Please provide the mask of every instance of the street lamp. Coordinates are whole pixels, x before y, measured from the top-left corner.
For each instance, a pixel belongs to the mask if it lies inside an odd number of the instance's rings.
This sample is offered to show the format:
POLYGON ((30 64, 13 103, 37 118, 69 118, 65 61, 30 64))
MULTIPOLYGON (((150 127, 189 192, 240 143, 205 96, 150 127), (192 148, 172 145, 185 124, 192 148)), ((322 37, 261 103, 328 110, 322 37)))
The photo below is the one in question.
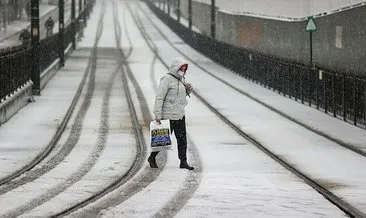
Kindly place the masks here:
POLYGON ((33 84, 33 94, 39 96, 40 94, 40 40, 39 9, 39 0, 31 0, 31 29, 32 57, 32 66, 31 70, 32 74, 31 76, 33 84))
POLYGON ((59 0, 59 51, 60 65, 62 68, 65 64, 64 47, 64 0, 59 0))
POLYGON ((76 49, 76 41, 75 36, 76 32, 75 19, 75 0, 71 0, 72 7, 71 8, 71 20, 72 36, 73 36, 72 39, 72 45, 73 49, 76 49))

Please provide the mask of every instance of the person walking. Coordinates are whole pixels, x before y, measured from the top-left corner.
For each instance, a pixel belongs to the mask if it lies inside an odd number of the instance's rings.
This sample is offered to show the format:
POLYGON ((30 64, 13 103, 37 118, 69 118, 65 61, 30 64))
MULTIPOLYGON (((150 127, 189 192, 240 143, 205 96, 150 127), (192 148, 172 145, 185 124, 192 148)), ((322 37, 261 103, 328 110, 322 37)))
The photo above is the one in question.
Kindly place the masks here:
POLYGON ((50 16, 45 23, 46 32, 46 36, 48 37, 52 36, 53 32, 54 25, 54 21, 51 16, 50 16))
POLYGON ((28 46, 30 43, 31 39, 31 35, 27 29, 23 29, 19 36, 19 40, 22 41, 22 42, 24 46, 28 46))
MULTIPOLYGON (((189 96, 193 89, 192 85, 189 83, 185 83, 185 75, 188 68, 188 62, 179 56, 178 58, 173 59, 168 73, 161 78, 156 97, 153 112, 155 116, 155 120, 159 125, 161 120, 170 119, 170 125, 171 133, 174 134, 177 140, 178 152, 178 157, 180 160, 180 168, 184 169, 193 170, 194 168, 187 163, 187 143, 186 132, 185 111, 185 107, 188 103, 186 96, 189 96)), ((150 154, 148 161, 151 168, 158 168, 156 161, 156 157, 159 152, 155 151, 150 154)))

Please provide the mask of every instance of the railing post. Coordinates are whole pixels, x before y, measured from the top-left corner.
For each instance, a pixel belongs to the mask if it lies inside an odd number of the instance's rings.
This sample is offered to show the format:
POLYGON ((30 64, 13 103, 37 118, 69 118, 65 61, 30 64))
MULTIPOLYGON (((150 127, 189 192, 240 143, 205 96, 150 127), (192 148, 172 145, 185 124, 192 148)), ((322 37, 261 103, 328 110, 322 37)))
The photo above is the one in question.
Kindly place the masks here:
POLYGON ((346 121, 346 107, 345 96, 346 98, 345 94, 346 90, 345 86, 346 82, 346 77, 344 73, 343 74, 342 89, 342 100, 343 116, 343 120, 346 121))
POLYGON ((325 113, 328 113, 328 103, 327 99, 328 101, 327 96, 327 79, 326 75, 328 74, 324 73, 324 79, 323 77, 324 85, 323 95, 324 107, 325 113))
POLYGON ((356 107, 357 109, 356 102, 356 89, 357 81, 356 83, 357 76, 354 76, 353 80, 354 79, 353 83, 354 81, 353 92, 353 112, 354 118, 353 116, 354 125, 357 125, 357 112, 356 107))
POLYGON ((65 64, 65 60, 64 49, 65 51, 64 44, 64 0, 59 0, 59 44, 59 55, 58 53, 60 60, 60 65, 62 68, 65 64))
POLYGON ((336 100, 335 93, 336 93, 335 88, 335 74, 336 73, 332 72, 332 98, 333 112, 333 116, 336 117, 336 107, 335 98, 336 100))
POLYGON ((31 30, 32 50, 33 48, 32 55, 32 72, 33 90, 33 94, 39 96, 40 94, 40 62, 40 35, 39 14, 39 0, 31 0, 31 30))
POLYGON ((308 88, 307 86, 308 94, 308 102, 310 107, 312 103, 312 99, 311 84, 311 74, 312 70, 310 69, 308 69, 308 82, 307 84, 308 88))
POLYGON ((318 85, 319 81, 318 83, 319 77, 319 72, 317 69, 316 80, 316 85, 315 83, 316 87, 316 106, 318 110, 319 108, 319 94, 318 91, 319 93, 318 89, 318 85))
MULTIPOLYGON (((4 96, 5 90, 3 88, 4 85, 2 85, 6 82, 4 78, 2 77, 4 77, 4 73, 0 73, 0 81, 5 81, 1 83, 0 84, 0 103, 1 101, 4 96)), ((2 69, 2 58, 0 58, 0 69, 2 69)))
POLYGON ((364 110, 363 110, 364 112, 363 116, 364 120, 364 126, 366 130, 366 79, 365 77, 363 81, 364 85, 363 83, 364 91, 364 106, 363 104, 364 110))
POLYGON ((298 100, 296 90, 296 81, 297 79, 294 71, 292 71, 292 73, 293 77, 292 75, 293 81, 292 79, 293 85, 293 96, 296 102, 298 100))
POLYGON ((304 72, 300 71, 300 93, 301 103, 303 104, 304 103, 304 99, 303 86, 304 81, 303 80, 303 73, 304 72))

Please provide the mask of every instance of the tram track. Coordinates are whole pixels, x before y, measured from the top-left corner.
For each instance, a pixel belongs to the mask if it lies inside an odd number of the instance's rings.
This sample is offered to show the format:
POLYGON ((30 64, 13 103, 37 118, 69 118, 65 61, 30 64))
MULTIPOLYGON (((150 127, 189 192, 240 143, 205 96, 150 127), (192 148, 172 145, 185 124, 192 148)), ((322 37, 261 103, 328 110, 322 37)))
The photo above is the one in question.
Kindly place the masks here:
MULTIPOLYGON (((90 106, 95 88, 95 77, 97 65, 97 46, 103 31, 103 22, 105 7, 102 7, 101 14, 97 30, 96 38, 92 55, 92 62, 89 82, 84 101, 76 117, 75 122, 71 128, 71 132, 63 148, 41 168, 36 170, 22 180, 13 187, 13 189, 23 184, 32 182, 55 167, 62 162, 64 158, 68 155, 78 142, 86 113, 90 106)), ((110 90, 107 90, 104 98, 102 116, 100 126, 98 133, 98 142, 92 155, 87 159, 88 165, 83 165, 68 178, 67 178, 65 183, 61 183, 45 192, 36 199, 25 203, 6 213, 2 216, 7 217, 18 216, 37 207, 65 190, 77 181, 90 170, 98 158, 105 145, 106 136, 108 131, 105 131, 108 125, 105 114, 108 114, 108 103, 110 94, 110 90)), ((108 83, 113 83, 115 78, 111 78, 108 83)), ((107 86, 111 88, 111 85, 107 86)), ((115 76, 116 72, 112 77, 115 76)), ((7 191, 13 190, 11 189, 7 191)))
MULTIPOLYGON (((133 86, 136 91, 138 100, 141 107, 144 125, 148 125, 152 119, 149 112, 146 101, 143 95, 142 91, 133 75, 127 59, 132 52, 132 43, 130 43, 130 47, 127 56, 124 52, 120 44, 122 31, 118 16, 118 8, 115 1, 111 1, 113 9, 113 20, 115 32, 116 45, 118 50, 119 55, 121 67, 119 69, 122 79, 126 100, 127 100, 137 144, 137 152, 136 157, 132 165, 122 177, 118 178, 115 182, 88 198, 52 216, 53 217, 62 217, 73 213, 74 212, 78 213, 78 210, 83 208, 92 203, 111 193, 122 186, 123 186, 123 192, 118 196, 109 198, 88 209, 88 207, 81 212, 80 216, 95 216, 100 213, 101 210, 115 206, 126 200, 146 187, 159 176, 166 163, 166 153, 163 157, 163 167, 156 171, 149 168, 142 168, 146 159, 147 146, 143 135, 141 123, 138 118, 135 108, 128 82, 129 78, 133 86), (141 176, 138 176, 139 184, 126 184, 142 170, 141 176)), ((124 33, 128 34, 126 29, 124 33)))
MULTIPOLYGON (((191 160, 195 167, 195 171, 190 171, 183 184, 172 198, 157 212, 152 216, 157 217, 172 217, 177 214, 194 194, 198 188, 201 182, 202 178, 202 166, 201 159, 198 152, 197 147, 189 135, 187 133, 188 150, 192 156, 191 160)), ((134 14, 127 0, 125 3, 129 11, 141 34, 145 41, 154 53, 154 57, 150 69, 150 75, 151 81, 153 85, 155 93, 157 92, 158 84, 156 83, 155 76, 154 65, 157 59, 158 60, 162 61, 158 53, 158 49, 153 42, 153 41, 148 34, 145 28, 143 28, 141 21, 138 16, 134 14)))
MULTIPOLYGON (((321 194, 329 201, 343 211, 343 212, 352 217, 365 217, 366 215, 358 209, 353 206, 341 198, 337 196, 317 182, 312 179, 288 163, 268 149, 261 143, 241 129, 238 125, 229 120, 226 116, 221 113, 215 108, 203 97, 196 91, 194 91, 194 95, 208 108, 230 127, 238 134, 251 143, 271 158, 298 177, 315 190, 321 194)), ((209 74, 225 84, 226 85, 233 86, 212 74, 185 55, 184 53, 179 51, 166 37, 162 32, 153 22, 144 10, 143 12, 147 17, 147 18, 153 25, 169 43, 173 47, 183 56, 194 63, 205 72, 209 74)), ((168 65, 158 53, 156 46, 149 45, 154 42, 149 42, 151 43, 147 43, 151 50, 168 70, 168 65)), ((139 8, 142 10, 138 2, 137 4, 139 8)), ((255 101, 264 106, 267 106, 260 103, 261 102, 255 101)), ((237 87, 235 90, 240 91, 237 87)), ((144 28, 142 25, 140 28, 144 28)), ((141 31, 142 33, 147 31, 141 31)), ((334 140, 328 139, 334 142, 334 140)))

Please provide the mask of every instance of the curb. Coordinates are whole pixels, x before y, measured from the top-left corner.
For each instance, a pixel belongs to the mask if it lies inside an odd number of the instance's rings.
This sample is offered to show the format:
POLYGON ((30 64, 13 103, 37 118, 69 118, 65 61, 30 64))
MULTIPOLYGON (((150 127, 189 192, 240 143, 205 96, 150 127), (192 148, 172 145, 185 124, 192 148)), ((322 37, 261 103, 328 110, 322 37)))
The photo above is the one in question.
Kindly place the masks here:
MULTIPOLYGON (((0 103, 0 126, 5 123, 13 116, 24 107, 29 103, 33 101, 33 96, 32 89, 33 85, 32 81, 28 81, 23 87, 19 89, 12 95, 3 102, 0 103)), ((41 73, 41 91, 45 87, 50 80, 55 76, 59 68, 59 64, 60 60, 56 59, 48 68, 41 73)), ((72 51, 71 43, 65 50, 66 57, 70 55, 72 51)))

